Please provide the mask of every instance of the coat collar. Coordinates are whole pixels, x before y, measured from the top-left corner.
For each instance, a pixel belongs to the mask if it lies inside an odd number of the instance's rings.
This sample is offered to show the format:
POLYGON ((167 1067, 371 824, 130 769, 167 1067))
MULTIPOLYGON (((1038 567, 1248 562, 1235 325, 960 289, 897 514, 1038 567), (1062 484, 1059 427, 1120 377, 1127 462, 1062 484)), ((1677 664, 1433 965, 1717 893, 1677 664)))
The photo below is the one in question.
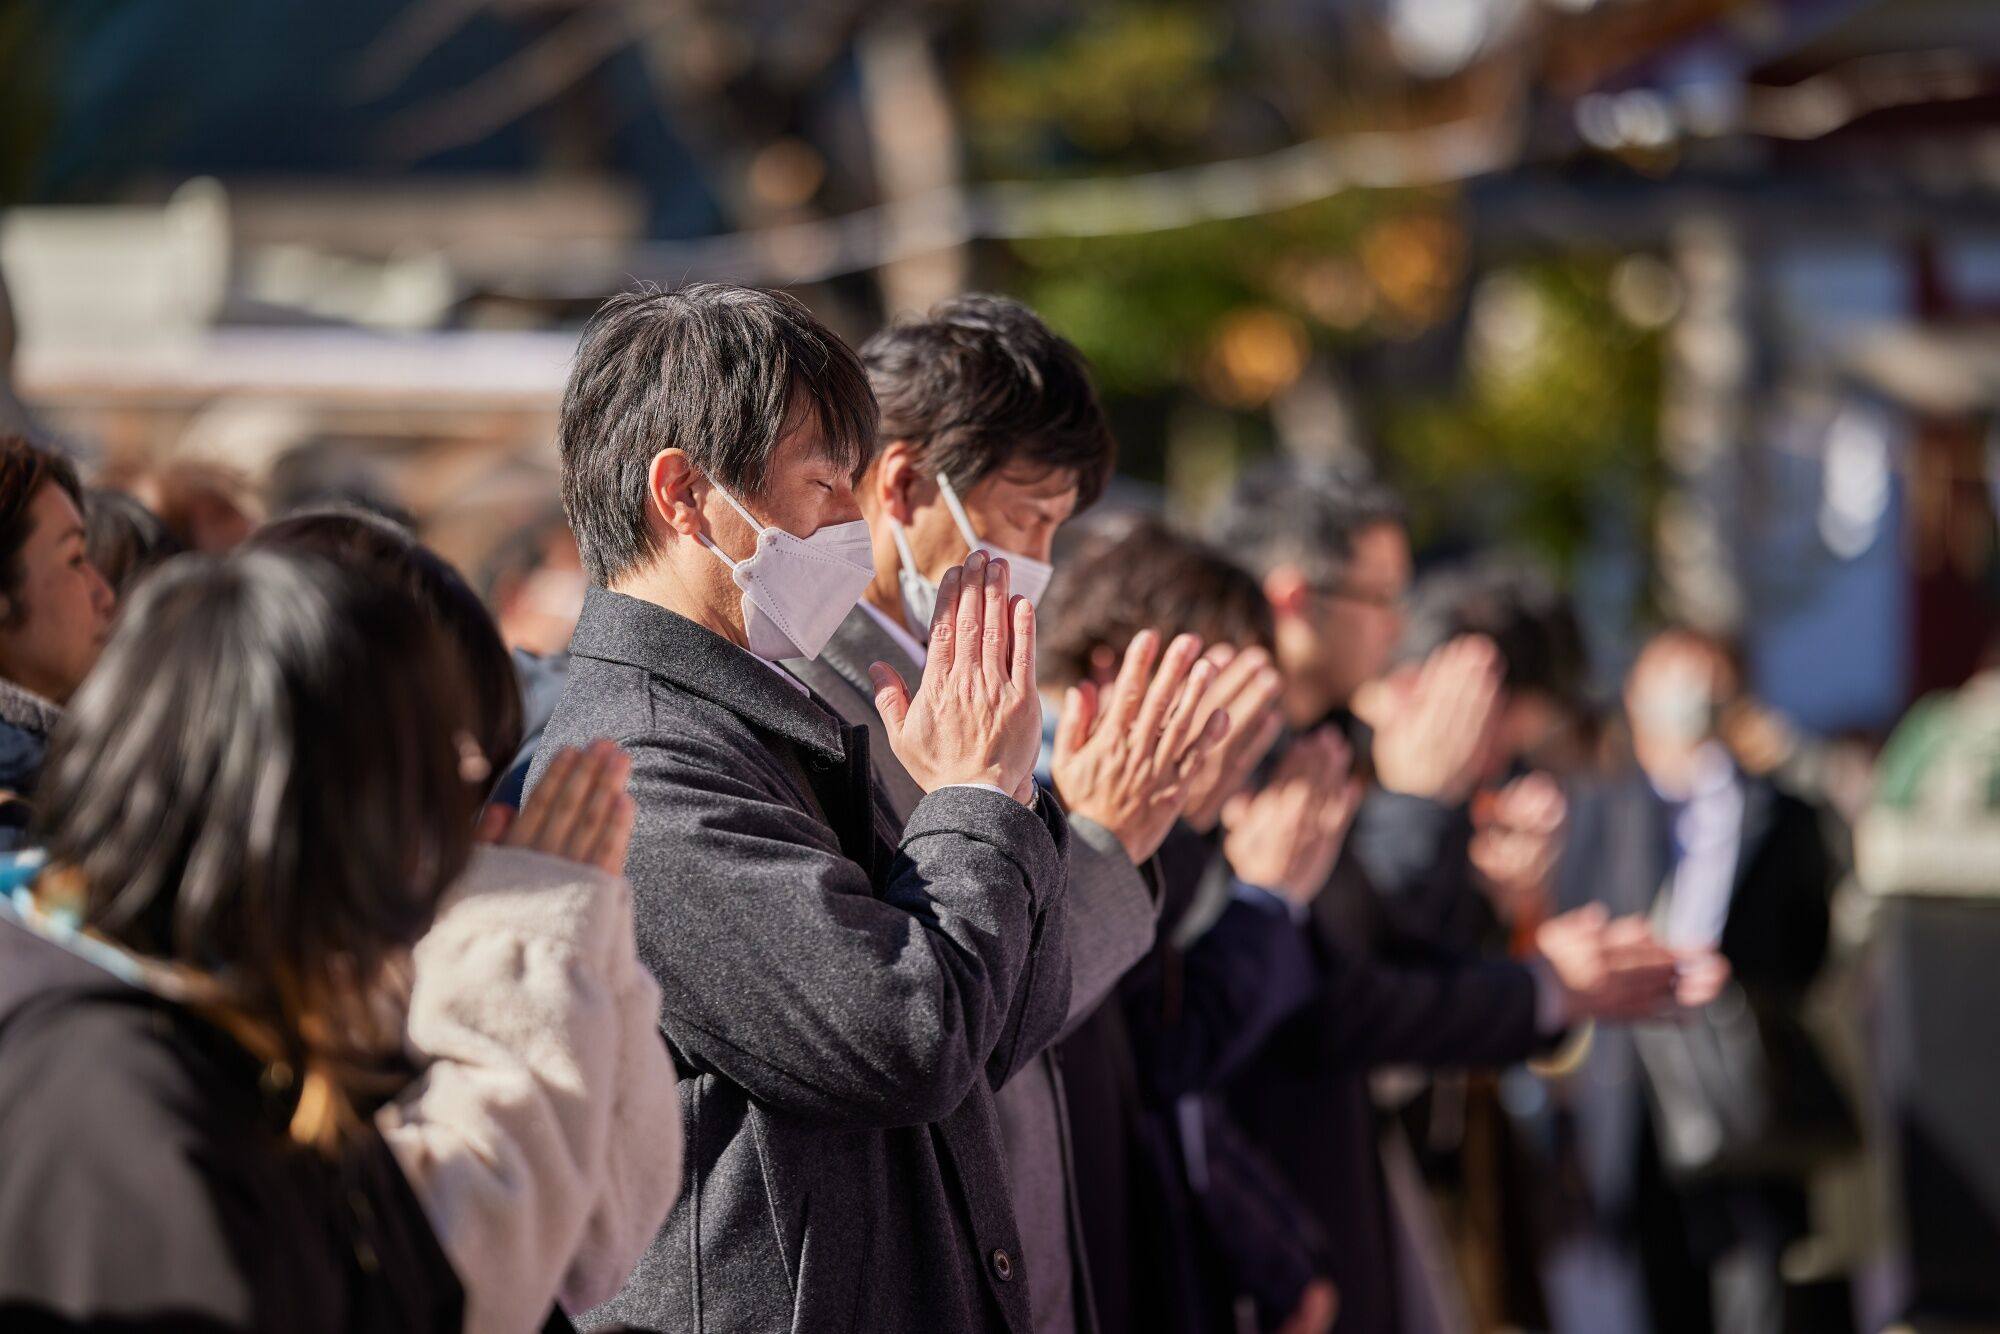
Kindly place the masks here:
POLYGON ((1742 773, 1739 769, 1738 780, 1742 786, 1743 806, 1739 838, 1739 849, 1735 880, 1739 887, 1747 876, 1753 859, 1761 852, 1773 829, 1777 812, 1777 790, 1769 779, 1742 773))
POLYGON ((845 758, 843 727, 836 715, 816 697, 807 695, 779 677, 774 666, 681 615, 646 601, 593 585, 588 591, 571 644, 571 654, 633 665, 685 692, 725 708, 750 724, 834 761, 845 758))
POLYGON ((63 709, 51 701, 10 681, 0 678, 0 722, 46 741, 63 715, 63 709))

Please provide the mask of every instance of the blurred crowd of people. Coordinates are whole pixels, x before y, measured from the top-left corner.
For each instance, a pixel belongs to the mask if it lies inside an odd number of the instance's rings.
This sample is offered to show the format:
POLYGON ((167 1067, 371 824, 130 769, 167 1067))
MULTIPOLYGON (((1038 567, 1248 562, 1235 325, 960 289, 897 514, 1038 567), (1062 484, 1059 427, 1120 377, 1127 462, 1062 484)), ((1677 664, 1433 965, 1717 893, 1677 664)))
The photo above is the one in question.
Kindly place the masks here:
POLYGON ((1200 529, 1100 506, 1117 450, 1083 358, 1018 302, 965 295, 849 347, 786 295, 702 284, 613 297, 584 329, 559 418, 563 526, 501 544, 478 589, 393 516, 308 496, 269 518, 240 478, 186 464, 80 480, 70 461, 16 438, 0 454, 0 1316, 8 1329, 407 1330, 1326 1331, 1439 1334, 1502 1326, 1592 1334, 1852 1328, 1838 1273, 1800 1278, 1814 1176, 1856 1152, 1855 1098, 1808 1021, 1847 853, 1834 786, 1750 695, 1734 645, 1690 627, 1664 625, 1640 644, 1615 707, 1596 708, 1576 618, 1546 581, 1491 561, 1415 575, 1401 498, 1371 474, 1288 460, 1254 466, 1200 529))

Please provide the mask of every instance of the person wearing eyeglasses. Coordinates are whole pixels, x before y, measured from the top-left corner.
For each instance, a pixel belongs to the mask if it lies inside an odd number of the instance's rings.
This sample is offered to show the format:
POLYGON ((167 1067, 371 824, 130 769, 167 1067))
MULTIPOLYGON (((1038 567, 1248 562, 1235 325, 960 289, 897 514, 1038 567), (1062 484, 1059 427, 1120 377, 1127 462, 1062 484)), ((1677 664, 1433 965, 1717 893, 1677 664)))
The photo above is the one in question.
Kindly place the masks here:
POLYGON ((1328 970, 1332 982, 1279 1028, 1232 1082, 1227 1101, 1240 1127, 1272 1160, 1330 1238, 1330 1276, 1341 1297, 1341 1327, 1376 1334, 1444 1328, 1450 1299, 1434 1277, 1450 1260, 1425 1252, 1422 1214, 1431 1207, 1414 1172, 1384 1158, 1367 1072, 1376 1067, 1492 1067, 1575 1049, 1592 1020, 1631 1020, 1711 998, 1725 973, 1710 950, 1678 955, 1655 941, 1643 921, 1587 910, 1544 921, 1526 958, 1492 957, 1465 942, 1439 939, 1395 912, 1449 878, 1472 889, 1470 796, 1489 769, 1503 711, 1503 660, 1492 641, 1467 635, 1444 644, 1415 671, 1391 680, 1412 569, 1409 541, 1396 494, 1370 475, 1330 465, 1277 461, 1247 472, 1224 505, 1213 528, 1217 544, 1259 579, 1271 608, 1288 721, 1299 729, 1330 722, 1349 735, 1369 788, 1327 889, 1313 900, 1306 927, 1323 959, 1357 958, 1395 966, 1398 986, 1375 986, 1384 973, 1373 966, 1328 970), (1430 1274, 1421 1282, 1398 1282, 1398 1272, 1430 1274))

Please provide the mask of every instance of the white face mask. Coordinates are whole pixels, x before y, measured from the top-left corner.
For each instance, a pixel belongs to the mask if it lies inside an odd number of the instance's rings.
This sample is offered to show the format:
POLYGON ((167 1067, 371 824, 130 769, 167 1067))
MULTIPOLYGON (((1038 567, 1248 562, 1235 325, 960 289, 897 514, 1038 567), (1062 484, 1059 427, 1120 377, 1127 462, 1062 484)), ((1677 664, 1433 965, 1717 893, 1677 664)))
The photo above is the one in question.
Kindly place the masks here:
MULTIPOLYGON (((1008 563, 1010 591, 1027 599, 1032 606, 1038 604, 1053 575, 1053 565, 980 541, 947 476, 937 478, 940 493, 969 552, 979 550, 1008 563)), ((930 627, 939 585, 923 575, 917 565, 902 525, 891 517, 891 532, 900 556, 899 584, 912 631, 920 636, 930 627)))
POLYGON ((705 534, 698 539, 731 570, 735 584, 743 590, 742 607, 750 652, 771 661, 794 657, 815 659, 874 577, 871 539, 865 519, 826 525, 803 539, 779 528, 762 525, 740 502, 717 484, 716 489, 758 533, 756 549, 746 560, 733 561, 705 534))
POLYGON ((1632 701, 1636 722, 1670 739, 1690 744, 1703 740, 1714 731, 1718 709, 1706 674, 1695 670, 1663 669, 1632 701))

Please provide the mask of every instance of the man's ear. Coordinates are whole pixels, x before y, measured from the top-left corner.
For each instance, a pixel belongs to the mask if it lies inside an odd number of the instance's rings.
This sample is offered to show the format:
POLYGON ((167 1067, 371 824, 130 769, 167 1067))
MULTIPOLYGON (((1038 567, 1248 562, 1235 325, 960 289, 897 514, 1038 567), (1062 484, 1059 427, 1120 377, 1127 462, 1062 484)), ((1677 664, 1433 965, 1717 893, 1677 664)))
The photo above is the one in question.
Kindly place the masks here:
POLYGON ((1279 564, 1268 571, 1262 580, 1263 590, 1275 616, 1282 618, 1303 616, 1312 588, 1300 568, 1290 564, 1279 564))
POLYGON ((649 465, 648 478, 649 515, 667 530, 686 538, 695 538, 702 534, 703 518, 697 503, 697 489, 704 483, 701 474, 690 464, 683 450, 668 448, 656 454, 649 465))
POLYGON ((932 485, 917 467, 918 451, 908 440, 892 440, 882 447, 871 465, 866 478, 867 490, 879 512, 884 516, 906 525, 910 523, 917 507, 928 500, 923 489, 932 485))

